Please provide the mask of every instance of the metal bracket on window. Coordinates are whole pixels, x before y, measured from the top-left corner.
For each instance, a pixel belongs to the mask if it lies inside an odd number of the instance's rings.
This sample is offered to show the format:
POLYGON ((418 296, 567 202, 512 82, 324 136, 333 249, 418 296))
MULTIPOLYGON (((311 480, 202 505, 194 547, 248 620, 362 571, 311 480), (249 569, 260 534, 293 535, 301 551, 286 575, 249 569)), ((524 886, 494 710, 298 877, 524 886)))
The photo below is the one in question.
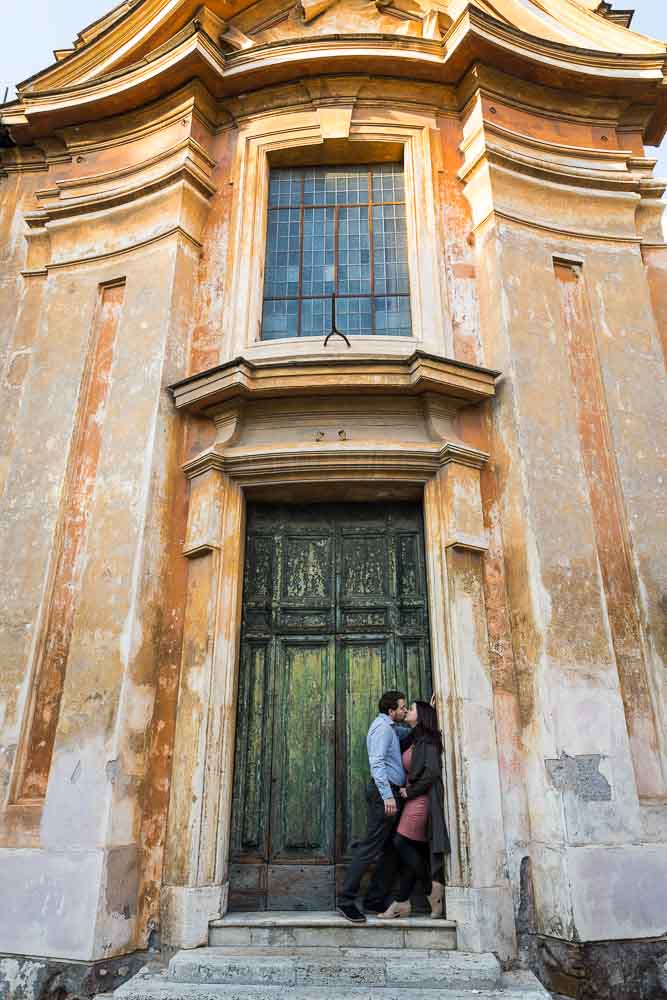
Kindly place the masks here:
POLYGON ((342 338, 350 349, 351 343, 346 335, 336 327, 335 318, 335 303, 336 295, 332 293, 331 302, 331 329, 324 341, 324 347, 326 348, 331 337, 336 334, 342 338))

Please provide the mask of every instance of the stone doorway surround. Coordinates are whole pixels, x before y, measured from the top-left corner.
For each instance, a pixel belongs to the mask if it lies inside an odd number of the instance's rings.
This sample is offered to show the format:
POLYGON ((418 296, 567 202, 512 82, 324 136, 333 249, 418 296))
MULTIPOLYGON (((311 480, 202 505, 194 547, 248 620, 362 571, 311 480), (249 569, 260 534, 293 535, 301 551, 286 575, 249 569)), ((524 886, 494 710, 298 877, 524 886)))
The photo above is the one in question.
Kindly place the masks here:
POLYGON ((448 867, 447 914, 458 925, 459 949, 509 957, 515 953, 514 914, 506 864, 498 760, 482 578, 482 555, 486 548, 480 492, 480 470, 488 456, 458 436, 457 412, 493 397, 498 373, 417 351, 403 357, 324 353, 316 340, 312 356, 295 360, 236 360, 188 378, 170 387, 178 410, 215 423, 215 442, 183 466, 191 485, 184 551, 190 562, 162 898, 162 937, 168 947, 192 948, 208 943, 209 922, 225 913, 227 906, 239 643, 241 621, 246 499, 360 501, 423 499, 434 691, 445 736, 445 781, 448 818, 453 848, 448 867))

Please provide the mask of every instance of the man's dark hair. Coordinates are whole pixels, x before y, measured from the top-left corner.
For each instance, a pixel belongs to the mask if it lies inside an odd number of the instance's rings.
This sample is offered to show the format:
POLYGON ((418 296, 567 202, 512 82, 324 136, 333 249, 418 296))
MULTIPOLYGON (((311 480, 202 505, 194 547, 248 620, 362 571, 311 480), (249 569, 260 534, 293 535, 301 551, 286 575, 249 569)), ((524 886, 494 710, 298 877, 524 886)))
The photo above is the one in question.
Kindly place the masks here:
POLYGON ((378 704, 379 712, 383 714, 388 714, 390 710, 396 710, 401 699, 405 700, 406 695, 402 692, 394 690, 383 692, 378 704))

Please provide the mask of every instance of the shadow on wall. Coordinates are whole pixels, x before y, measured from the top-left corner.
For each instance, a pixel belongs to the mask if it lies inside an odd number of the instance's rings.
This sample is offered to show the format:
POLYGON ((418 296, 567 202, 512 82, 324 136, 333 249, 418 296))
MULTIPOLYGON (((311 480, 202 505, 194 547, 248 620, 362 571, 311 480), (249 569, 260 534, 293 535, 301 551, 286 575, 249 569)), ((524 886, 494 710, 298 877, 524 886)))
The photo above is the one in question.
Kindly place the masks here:
POLYGON ((0 955, 0 1000, 87 1000, 100 994, 109 995, 144 967, 161 965, 160 958, 159 942, 154 935, 147 950, 92 963, 59 961, 43 959, 21 958, 0 955))
POLYGON ((553 994, 556 1000, 565 997, 577 1000, 667 1000, 667 936, 640 941, 624 940, 576 943, 537 933, 537 918, 530 857, 522 858, 520 870, 520 904, 517 919, 517 932, 520 958, 553 994))

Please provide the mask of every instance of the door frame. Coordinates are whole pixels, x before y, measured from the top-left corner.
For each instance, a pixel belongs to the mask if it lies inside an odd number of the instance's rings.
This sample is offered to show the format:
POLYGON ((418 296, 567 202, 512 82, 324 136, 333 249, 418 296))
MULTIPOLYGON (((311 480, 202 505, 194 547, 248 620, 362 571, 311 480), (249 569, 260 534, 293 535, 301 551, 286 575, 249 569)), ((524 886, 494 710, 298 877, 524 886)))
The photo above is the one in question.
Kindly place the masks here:
MULTIPOLYGON (((334 906, 335 887, 350 859, 350 841, 361 836, 366 813, 364 793, 369 775, 358 755, 367 756, 357 715, 355 749, 350 757, 350 715, 355 711, 348 695, 348 683, 364 685, 363 734, 376 711, 382 684, 428 697, 433 689, 422 502, 416 501, 391 502, 278 504, 264 501, 246 516, 246 538, 230 855, 230 906, 237 910, 290 909, 284 882, 275 869, 292 865, 297 909, 304 909, 308 868, 325 866, 335 874, 331 880, 310 873, 317 883, 309 909, 326 909, 334 906), (283 717, 291 681, 283 650, 314 646, 328 651, 323 669, 330 682, 326 694, 302 707, 321 717, 322 734, 332 728, 323 745, 319 736, 312 752, 326 757, 327 773, 303 791, 327 788, 326 833, 318 849, 280 851, 285 742, 300 741, 292 726, 285 729, 283 717), (285 588, 294 541, 300 547, 306 541, 317 542, 319 564, 328 581, 322 594, 288 595, 285 588), (361 544, 372 544, 380 540, 381 581, 370 593, 347 582, 345 568, 361 544), (363 682, 356 651, 363 646, 375 665, 370 689, 371 663, 364 660, 363 682), (380 620, 367 614, 382 609, 380 620), (291 618, 292 610, 299 610, 298 623, 291 618), (276 876, 279 900, 273 899, 276 876), (255 775, 261 775, 260 786, 254 785, 255 775), (414 586, 407 574, 413 570, 414 586)), ((325 808, 317 794, 305 816, 325 808)))
POLYGON ((421 499, 423 507, 433 684, 443 733, 446 810, 453 850, 448 863, 446 898, 448 915, 457 921, 459 946, 470 951, 492 950, 508 958, 516 953, 514 914, 505 843, 483 579, 483 554, 487 548, 479 472, 489 456, 461 439, 455 420, 456 409, 492 395, 494 373, 416 353, 407 358, 375 361, 349 359, 275 365, 259 372, 243 360, 183 382, 181 408, 212 417, 218 435, 214 443, 183 466, 191 488, 184 551, 189 569, 162 894, 162 932, 170 947, 193 947, 207 942, 209 921, 226 912, 227 904, 244 557, 246 497, 275 501, 421 499), (344 441, 336 428, 348 424, 355 441, 344 441), (376 394, 380 378, 383 393, 394 393, 385 404, 376 394), (379 438, 375 429, 380 411, 386 426, 379 438))

